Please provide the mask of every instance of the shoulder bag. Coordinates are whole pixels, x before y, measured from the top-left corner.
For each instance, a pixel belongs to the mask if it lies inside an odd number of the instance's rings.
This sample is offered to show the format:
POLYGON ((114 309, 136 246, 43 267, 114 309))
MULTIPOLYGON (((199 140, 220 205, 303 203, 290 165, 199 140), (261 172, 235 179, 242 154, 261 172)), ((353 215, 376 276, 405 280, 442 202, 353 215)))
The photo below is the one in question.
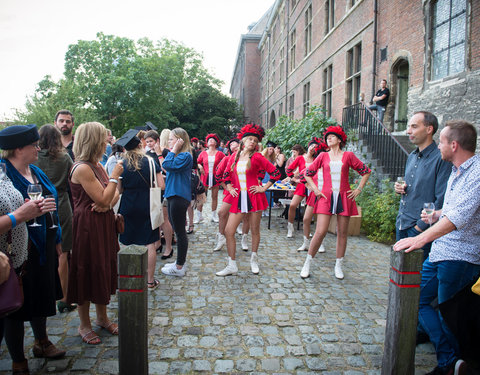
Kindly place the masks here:
POLYGON ((12 240, 12 232, 10 229, 7 234, 7 256, 9 257, 10 269, 9 277, 4 283, 0 284, 0 319, 16 311, 22 307, 24 299, 23 290, 21 279, 16 273, 13 266, 10 256, 10 251, 12 240))
POLYGON ((149 165, 150 175, 150 216, 152 231, 164 223, 162 200, 161 202, 161 189, 158 185, 154 161, 151 157, 147 157, 149 165))

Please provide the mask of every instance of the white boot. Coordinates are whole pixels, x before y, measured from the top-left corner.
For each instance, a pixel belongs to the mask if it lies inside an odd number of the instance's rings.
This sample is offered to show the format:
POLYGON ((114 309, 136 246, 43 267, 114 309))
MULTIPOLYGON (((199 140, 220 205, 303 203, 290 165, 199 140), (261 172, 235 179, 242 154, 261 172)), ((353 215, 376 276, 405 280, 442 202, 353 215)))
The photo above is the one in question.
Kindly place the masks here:
POLYGON ((309 276, 310 265, 313 258, 312 257, 310 254, 307 254, 307 257, 304 264, 302 269, 300 275, 302 278, 308 278, 309 276))
POLYGON ((242 235, 243 233, 243 226, 241 223, 237 228, 236 232, 238 233, 236 234, 242 235))
POLYGON ((218 251, 222 249, 222 248, 226 243, 226 237, 220 233, 217 233, 217 242, 215 248, 214 247, 213 251, 218 251))
POLYGON ((242 234, 241 245, 242 250, 244 251, 248 251, 248 234, 242 234))
POLYGON ((212 212, 212 221, 216 223, 220 222, 219 221, 218 215, 216 211, 217 210, 213 211, 212 212))
POLYGON ((293 223, 288 222, 287 225, 287 238, 291 238, 293 237, 294 227, 293 223))
POLYGON ((304 240, 302 245, 296 250, 298 251, 308 251, 310 243, 310 241, 307 236, 303 236, 304 240))
POLYGON ((323 242, 320 246, 320 247, 318 251, 320 253, 325 253, 326 250, 323 244, 323 242))
POLYGON ((195 210, 194 215, 194 219, 193 223, 196 224, 200 223, 203 219, 202 212, 198 211, 200 210, 195 210))
POLYGON ((343 270, 342 272, 343 256, 342 258, 338 258, 337 257, 334 271, 335 273, 335 277, 338 279, 343 279, 344 277, 343 270))
POLYGON ((250 263, 251 267, 251 270, 253 274, 259 274, 258 257, 256 252, 252 252, 251 257, 250 263))
POLYGON ((217 276, 222 276, 233 275, 237 273, 238 271, 237 264, 236 266, 236 261, 231 259, 232 258, 228 257, 228 263, 226 267, 223 270, 216 273, 217 276))

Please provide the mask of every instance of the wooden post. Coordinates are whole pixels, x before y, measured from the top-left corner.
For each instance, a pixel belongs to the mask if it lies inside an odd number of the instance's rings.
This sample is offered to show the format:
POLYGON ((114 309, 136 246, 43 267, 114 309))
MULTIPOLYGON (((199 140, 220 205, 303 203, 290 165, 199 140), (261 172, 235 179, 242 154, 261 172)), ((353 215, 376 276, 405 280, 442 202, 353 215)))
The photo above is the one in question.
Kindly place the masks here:
POLYGON ((409 253, 402 252, 397 252, 391 249, 391 262, 388 305, 383 359, 382 364, 382 375, 405 375, 414 374, 414 365, 418 316, 419 299, 420 293, 421 272, 423 261, 423 250, 416 250, 409 253))
POLYGON ((148 298, 147 289, 147 267, 148 259, 146 247, 136 246, 131 245, 123 249, 118 253, 119 285, 118 313, 119 329, 119 375, 148 375, 148 352, 147 329, 148 329, 147 314, 148 307, 147 302, 148 298))

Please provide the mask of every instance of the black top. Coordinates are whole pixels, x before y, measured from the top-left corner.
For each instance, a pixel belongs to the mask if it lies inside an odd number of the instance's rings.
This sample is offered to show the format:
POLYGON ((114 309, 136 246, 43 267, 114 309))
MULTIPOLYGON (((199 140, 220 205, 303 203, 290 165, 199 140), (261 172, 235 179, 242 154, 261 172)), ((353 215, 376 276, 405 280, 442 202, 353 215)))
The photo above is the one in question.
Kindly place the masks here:
POLYGON ((377 97, 381 97, 381 96, 385 95, 387 96, 383 99, 376 102, 376 104, 380 106, 385 107, 387 106, 390 93, 388 88, 384 88, 386 89, 379 89, 376 94, 377 97))

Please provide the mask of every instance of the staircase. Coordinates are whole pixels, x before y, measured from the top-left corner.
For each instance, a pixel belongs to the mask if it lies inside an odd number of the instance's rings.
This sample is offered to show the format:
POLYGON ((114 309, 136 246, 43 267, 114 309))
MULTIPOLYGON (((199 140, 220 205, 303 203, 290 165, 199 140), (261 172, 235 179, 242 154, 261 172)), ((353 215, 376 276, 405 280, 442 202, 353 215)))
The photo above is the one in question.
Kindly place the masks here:
POLYGON ((405 136, 394 136, 390 132, 363 103, 358 103, 343 109, 342 122, 345 131, 354 136, 358 139, 358 145, 362 154, 366 154, 366 157, 378 175, 394 180, 399 176, 404 176, 406 162, 409 152, 402 143, 405 142, 405 136), (396 138, 400 137, 400 141, 396 138))

